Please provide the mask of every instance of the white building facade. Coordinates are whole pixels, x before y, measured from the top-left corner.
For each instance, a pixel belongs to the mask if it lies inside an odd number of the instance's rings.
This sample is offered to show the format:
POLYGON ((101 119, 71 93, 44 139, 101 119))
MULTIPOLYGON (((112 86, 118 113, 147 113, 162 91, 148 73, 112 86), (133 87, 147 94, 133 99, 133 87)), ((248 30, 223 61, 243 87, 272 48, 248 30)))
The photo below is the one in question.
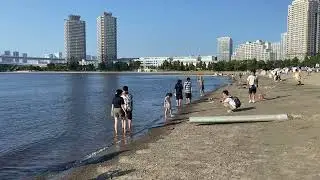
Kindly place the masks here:
POLYGON ((288 10, 288 14, 287 25, 288 29, 287 33, 287 54, 288 58, 292 58, 296 57, 302 60, 306 56, 310 56, 314 55, 319 52, 320 44, 320 18, 319 14, 320 10, 319 5, 319 0, 294 0, 290 6, 289 4, 288 10))
POLYGON ((28 65, 39 66, 44 67, 51 63, 58 64, 65 64, 68 62, 64 59, 54 58, 50 58, 32 57, 22 56, 18 57, 12 56, 0 56, 0 64, 4 64, 21 65, 28 65))
POLYGON ((112 13, 103 12, 105 13, 103 15, 98 17, 97 20, 97 52, 98 60, 101 62, 111 62, 117 60, 117 18, 112 16, 112 13))
POLYGON ((260 40, 258 40, 254 42, 247 42, 243 44, 240 44, 235 50, 232 56, 232 60, 250 60, 255 59, 259 61, 261 60, 264 61, 274 60, 274 56, 272 52, 271 43, 267 42, 264 42, 260 40))
POLYGON ((287 33, 285 32, 286 33, 282 33, 281 36, 281 40, 280 44, 281 48, 280 52, 281 50, 280 56, 280 60, 284 60, 287 59, 287 33))
POLYGON ((233 41, 231 37, 220 37, 218 38, 217 39, 217 50, 218 60, 221 61, 230 61, 233 51, 233 41))
POLYGON ((165 61, 171 62, 175 62, 179 61, 179 62, 184 64, 185 65, 189 64, 187 65, 193 64, 195 67, 197 63, 201 61, 207 64, 205 65, 207 65, 210 63, 215 63, 218 61, 214 60, 217 58, 214 56, 175 56, 171 57, 167 56, 168 57, 141 57, 138 59, 133 60, 135 61, 139 61, 141 62, 141 66, 145 68, 151 68, 156 67, 154 68, 160 67, 163 63, 165 61))
POLYGON ((85 21, 82 21, 80 16, 76 15, 69 15, 69 19, 65 20, 64 29, 64 36, 65 56, 66 60, 71 60, 69 59, 74 58, 77 60, 81 60, 86 58, 86 30, 85 21))
POLYGON ((273 59, 276 60, 283 60, 281 57, 281 43, 279 42, 273 42, 275 43, 271 43, 271 47, 273 55, 273 59))
POLYGON ((156 67, 160 67, 163 63, 165 61, 170 61, 170 57, 141 57, 138 59, 133 60, 136 61, 140 61, 141 63, 141 67, 148 68, 156 67))

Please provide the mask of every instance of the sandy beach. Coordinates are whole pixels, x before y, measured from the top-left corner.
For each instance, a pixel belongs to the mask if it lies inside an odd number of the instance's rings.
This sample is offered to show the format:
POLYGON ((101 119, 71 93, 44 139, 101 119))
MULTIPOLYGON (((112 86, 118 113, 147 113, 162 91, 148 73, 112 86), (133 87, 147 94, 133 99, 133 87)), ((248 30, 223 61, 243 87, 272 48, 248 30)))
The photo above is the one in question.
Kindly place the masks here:
MULTIPOLYGON (((205 100, 200 101, 187 108, 168 126, 154 130, 137 144, 120 150, 111 161, 101 161, 73 169, 58 176, 63 179, 141 179, 291 179, 320 179, 320 135, 319 131, 320 125, 320 114, 318 108, 320 97, 318 92, 320 83, 320 74, 313 74, 304 78, 304 86, 296 86, 290 75, 283 82, 276 82, 262 76, 259 81, 261 92, 265 93, 267 100, 249 104, 247 96, 247 89, 240 85, 245 82, 245 78, 222 89, 229 89, 232 95, 239 97, 242 102, 242 106, 239 111, 228 114, 226 110, 217 100, 212 103, 205 100), (273 114, 282 114, 284 113, 291 115, 290 120, 281 122, 249 123, 198 125, 188 123, 188 117, 195 116, 238 115, 273 114)), ((222 88, 209 95, 209 97, 220 97, 222 88)))

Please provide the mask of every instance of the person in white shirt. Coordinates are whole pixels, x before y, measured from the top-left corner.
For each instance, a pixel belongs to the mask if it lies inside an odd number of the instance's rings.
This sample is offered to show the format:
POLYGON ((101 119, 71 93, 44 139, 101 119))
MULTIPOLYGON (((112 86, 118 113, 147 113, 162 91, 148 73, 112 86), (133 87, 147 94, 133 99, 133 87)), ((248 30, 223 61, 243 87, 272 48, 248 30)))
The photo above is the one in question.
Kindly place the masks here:
POLYGON ((247 82, 248 87, 249 85, 249 103, 255 103, 256 94, 258 86, 258 79, 256 75, 255 76, 255 71, 252 71, 252 73, 249 77, 248 75, 247 82))
POLYGON ((222 93, 223 97, 222 101, 220 102, 222 102, 224 106, 228 108, 228 113, 230 113, 234 110, 237 109, 235 101, 234 101, 227 90, 224 90, 222 93))

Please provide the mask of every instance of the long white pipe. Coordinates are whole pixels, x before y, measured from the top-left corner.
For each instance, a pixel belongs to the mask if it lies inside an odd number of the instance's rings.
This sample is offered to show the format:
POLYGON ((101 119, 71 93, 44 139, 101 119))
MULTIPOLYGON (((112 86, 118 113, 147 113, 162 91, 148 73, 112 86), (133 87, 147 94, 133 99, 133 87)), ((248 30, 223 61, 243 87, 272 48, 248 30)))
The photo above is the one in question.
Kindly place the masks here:
POLYGON ((278 121, 283 121, 288 120, 288 115, 286 114, 279 114, 277 115, 255 115, 237 116, 221 116, 203 117, 191 117, 189 118, 189 122, 194 123, 227 123, 246 122, 259 122, 278 121))

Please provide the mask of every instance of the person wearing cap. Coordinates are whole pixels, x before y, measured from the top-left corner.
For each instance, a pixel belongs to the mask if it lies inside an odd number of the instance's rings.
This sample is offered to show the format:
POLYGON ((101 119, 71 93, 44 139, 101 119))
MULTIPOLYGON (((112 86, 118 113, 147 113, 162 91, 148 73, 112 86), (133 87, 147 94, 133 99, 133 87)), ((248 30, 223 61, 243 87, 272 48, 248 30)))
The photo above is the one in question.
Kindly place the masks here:
POLYGON ((120 119, 122 119, 122 128, 125 132, 126 128, 126 125, 123 120, 126 116, 125 105, 124 99, 121 96, 123 91, 121 89, 117 89, 116 92, 115 96, 112 101, 111 114, 112 117, 114 117, 114 129, 115 133, 117 133, 118 121, 120 119))
MULTIPOLYGON (((128 129, 130 132, 132 125, 132 119, 133 103, 133 98, 131 94, 129 93, 128 86, 124 86, 123 88, 123 92, 121 96, 124 100, 125 106, 126 117, 125 117, 128 122, 128 129)), ((126 123, 125 119, 123 120, 124 122, 122 123, 126 123)))

